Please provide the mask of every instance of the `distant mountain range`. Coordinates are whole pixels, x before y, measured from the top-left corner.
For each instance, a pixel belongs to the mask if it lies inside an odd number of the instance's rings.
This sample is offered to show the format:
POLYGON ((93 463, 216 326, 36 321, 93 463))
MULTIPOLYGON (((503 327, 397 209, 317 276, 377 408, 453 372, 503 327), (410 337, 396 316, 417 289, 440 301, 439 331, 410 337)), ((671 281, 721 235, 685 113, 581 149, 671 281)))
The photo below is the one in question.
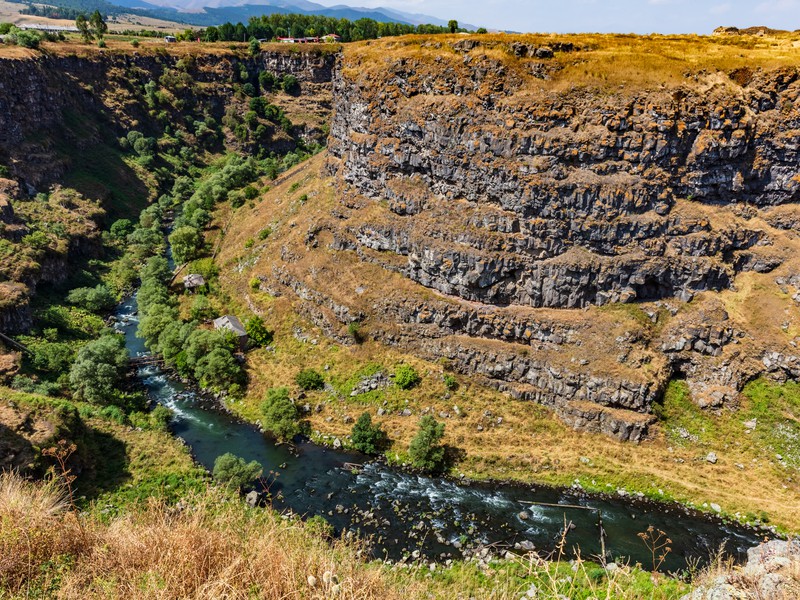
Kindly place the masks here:
MULTIPOLYGON (((150 13, 154 17, 204 26, 226 22, 246 22, 250 17, 277 13, 319 15, 335 18, 343 18, 353 21, 363 18, 369 18, 379 22, 395 22, 413 25, 426 24, 444 26, 448 25, 448 20, 429 15, 405 12, 385 7, 369 8, 345 5, 344 4, 328 7, 306 0, 153 0, 149 2, 142 0, 109 0, 110 4, 130 9, 136 14, 150 13)), ((477 27, 463 23, 461 27, 472 29, 477 27)), ((47 4, 59 4, 58 0, 51 1, 47 4)))

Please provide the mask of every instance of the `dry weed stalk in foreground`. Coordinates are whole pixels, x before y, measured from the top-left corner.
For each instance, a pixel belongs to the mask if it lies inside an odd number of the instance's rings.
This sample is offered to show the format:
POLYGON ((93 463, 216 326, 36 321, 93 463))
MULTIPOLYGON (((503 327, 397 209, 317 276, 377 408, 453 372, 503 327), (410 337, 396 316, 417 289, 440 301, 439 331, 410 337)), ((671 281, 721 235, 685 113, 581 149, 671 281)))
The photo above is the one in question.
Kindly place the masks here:
POLYGON ((250 510, 215 488, 182 503, 183 508, 170 507, 156 500, 106 524, 70 510, 63 491, 54 484, 30 483, 14 474, 0 475, 0 596, 25 597, 160 599, 197 598, 202 599, 243 598, 281 599, 296 598, 344 598, 360 600, 401 598, 400 594, 390 588, 380 570, 357 561, 358 548, 348 543, 331 544, 309 534, 300 522, 285 520, 268 510, 250 510), (64 569, 52 568, 63 560, 64 569))
POLYGON ((57 563, 63 556, 78 556, 86 552, 92 543, 91 536, 82 528, 78 515, 68 511, 69 503, 63 488, 54 481, 43 484, 34 484, 26 481, 14 473, 1 473, 0 478, 0 597, 5 589, 13 594, 26 591, 33 585, 39 586, 46 585, 47 574, 42 571, 42 565, 57 563))

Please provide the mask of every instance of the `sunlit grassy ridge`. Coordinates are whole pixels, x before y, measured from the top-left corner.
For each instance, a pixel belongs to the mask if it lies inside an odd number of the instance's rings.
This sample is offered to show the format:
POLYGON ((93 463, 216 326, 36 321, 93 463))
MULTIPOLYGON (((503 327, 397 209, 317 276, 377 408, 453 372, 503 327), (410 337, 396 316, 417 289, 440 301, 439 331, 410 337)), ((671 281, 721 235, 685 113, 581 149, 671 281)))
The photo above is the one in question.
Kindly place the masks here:
MULTIPOLYGON (((696 76, 712 74, 718 71, 729 74, 741 68, 750 73, 758 69, 769 69, 800 66, 800 32, 785 32, 762 36, 748 35, 676 35, 572 34, 489 35, 468 36, 480 44, 469 51, 459 51, 456 45, 466 36, 411 36, 346 45, 344 68, 365 78, 374 76, 372 69, 384 69, 385 65, 403 59, 428 59, 441 71, 444 60, 455 65, 463 64, 465 54, 473 58, 486 57, 497 60, 534 88, 569 90, 573 88, 587 86, 614 90, 624 85, 627 89, 650 88, 661 85, 693 84, 697 82, 696 76), (557 49, 553 59, 519 58, 514 54, 514 44, 525 44, 535 47, 552 47, 557 49), (547 80, 535 78, 529 68, 537 64, 554 68, 548 72, 547 80), (572 51, 558 50, 568 44, 572 45, 572 51)), ((741 73, 736 84, 746 83, 747 78, 741 73)))

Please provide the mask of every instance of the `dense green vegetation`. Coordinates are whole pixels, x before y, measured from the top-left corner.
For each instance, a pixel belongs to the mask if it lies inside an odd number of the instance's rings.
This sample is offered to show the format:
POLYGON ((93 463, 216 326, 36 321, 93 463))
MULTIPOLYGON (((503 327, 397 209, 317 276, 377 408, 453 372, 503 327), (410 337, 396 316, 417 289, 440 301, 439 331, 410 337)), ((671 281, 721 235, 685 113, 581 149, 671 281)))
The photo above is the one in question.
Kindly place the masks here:
POLYGON ((351 432, 351 443, 352 447, 359 451, 369 455, 377 455, 387 447, 389 441, 386 432, 378 425, 372 423, 371 415, 365 411, 356 421, 351 432))
POLYGON ((313 369, 303 369, 295 376, 295 383, 302 389, 307 391, 314 390, 321 390, 324 386, 324 380, 321 374, 313 369))
POLYGON ((215 480, 234 489, 239 490, 250 484, 260 477, 263 472, 262 466, 256 461, 252 461, 248 464, 245 460, 230 453, 226 453, 219 456, 215 461, 213 469, 213 476, 215 480))
POLYGON ((428 472, 440 471, 444 466, 445 458, 445 448, 440 444, 444 435, 445 425, 436 421, 431 415, 425 415, 420 420, 418 432, 412 440, 408 452, 412 467, 428 472))
POLYGON ((299 420, 299 411, 290 398, 288 388, 282 387, 268 390, 266 397, 261 406, 262 417, 261 422, 263 428, 282 441, 290 441, 302 431, 302 425, 299 420))
POLYGON ((419 384, 421 378, 414 368, 409 365, 399 365, 395 370, 395 376, 394 381, 397 386, 405 390, 410 389, 419 384))

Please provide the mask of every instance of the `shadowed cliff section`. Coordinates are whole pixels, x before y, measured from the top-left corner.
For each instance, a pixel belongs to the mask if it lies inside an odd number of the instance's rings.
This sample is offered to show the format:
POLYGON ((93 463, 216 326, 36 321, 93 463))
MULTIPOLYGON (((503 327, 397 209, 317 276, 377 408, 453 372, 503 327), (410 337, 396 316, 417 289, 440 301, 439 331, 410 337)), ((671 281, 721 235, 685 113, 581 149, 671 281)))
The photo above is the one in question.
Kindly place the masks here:
MULTIPOLYGON (((117 141, 133 128, 148 134, 162 131, 164 126, 190 118, 211 118, 220 123, 230 105, 241 105, 245 112, 248 99, 241 89, 249 82, 258 86, 258 74, 265 70, 277 75, 291 74, 300 81, 300 91, 287 112, 297 118, 303 136, 310 140, 320 138, 319 124, 311 125, 311 116, 326 118, 330 107, 329 93, 334 53, 315 50, 298 52, 266 51, 255 57, 233 51, 212 53, 169 53, 158 47, 155 52, 138 51, 106 52, 84 47, 78 55, 58 48, 52 53, 25 58, 0 60, 0 127, 5 132, 0 144, 0 161, 28 192, 45 191, 54 183, 69 185, 84 194, 103 201, 113 216, 135 216, 146 204, 149 195, 143 179, 149 176, 125 161, 117 141), (153 93, 146 88, 149 82, 158 83, 165 91, 153 93)), ((277 152, 294 148, 294 142, 277 130, 270 141, 277 152)), ((229 136, 221 142, 219 149, 235 149, 249 142, 229 136)))

